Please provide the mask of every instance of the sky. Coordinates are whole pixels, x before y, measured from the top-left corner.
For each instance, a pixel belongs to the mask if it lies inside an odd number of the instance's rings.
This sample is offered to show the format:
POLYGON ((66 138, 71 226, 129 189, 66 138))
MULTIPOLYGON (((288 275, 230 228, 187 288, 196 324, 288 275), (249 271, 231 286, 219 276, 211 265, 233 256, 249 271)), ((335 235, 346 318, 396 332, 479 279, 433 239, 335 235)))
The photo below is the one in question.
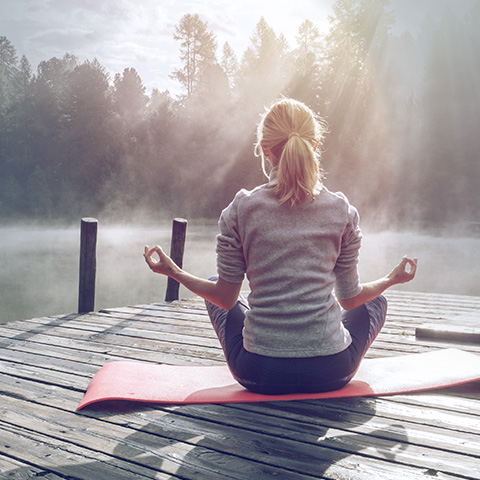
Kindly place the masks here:
MULTIPOLYGON (((328 18, 335 0, 213 0, 0 0, 0 36, 5 36, 14 46, 19 58, 25 54, 35 72, 39 62, 71 53, 77 56, 80 61, 97 59, 105 67, 112 77, 126 68, 132 67, 136 69, 149 93, 154 88, 175 93, 179 88, 178 82, 168 77, 179 64, 179 43, 173 39, 175 27, 186 13, 198 13, 216 37, 219 48, 217 54, 219 60, 224 43, 228 41, 240 59, 248 45, 255 26, 262 16, 277 34, 283 33, 291 46, 295 46, 295 39, 299 25, 308 18, 323 32, 328 31, 328 18)), ((396 11, 397 29, 415 31, 427 15, 435 16, 447 5, 461 13, 477 0, 391 0, 392 8, 396 11)))

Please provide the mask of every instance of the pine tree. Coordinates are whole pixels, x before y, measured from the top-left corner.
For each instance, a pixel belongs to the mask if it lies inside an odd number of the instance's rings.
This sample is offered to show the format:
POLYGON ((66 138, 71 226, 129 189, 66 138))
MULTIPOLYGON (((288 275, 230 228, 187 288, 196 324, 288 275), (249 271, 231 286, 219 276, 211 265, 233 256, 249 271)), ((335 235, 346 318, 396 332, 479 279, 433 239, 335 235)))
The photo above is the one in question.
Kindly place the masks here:
POLYGON ((317 104, 317 97, 321 88, 320 69, 320 61, 319 54, 321 46, 321 37, 318 28, 309 20, 305 20, 299 27, 298 31, 297 42, 297 47, 294 53, 295 59, 295 65, 294 74, 288 88, 288 95, 302 101, 315 108, 317 104))
POLYGON ((5 110, 10 104, 14 95, 15 81, 18 71, 18 61, 16 51, 14 47, 6 37, 2 36, 0 39, 0 111, 6 112, 5 110))
POLYGON ((114 95, 115 109, 128 125, 135 125, 140 121, 145 120, 148 97, 145 92, 146 90, 139 75, 134 68, 125 68, 122 75, 116 74, 114 80, 114 95))
POLYGON ((225 42, 223 49, 223 53, 221 62, 221 66, 228 78, 230 87, 233 88, 234 86, 234 81, 236 74, 238 70, 238 61, 236 56, 232 48, 228 42, 225 42))
POLYGON ((6 37, 2 36, 0 39, 0 174, 2 171, 2 166, 11 159, 14 147, 11 134, 12 128, 12 123, 11 118, 12 114, 12 110, 16 100, 16 82, 18 74, 18 63, 16 51, 14 47, 6 37))
POLYGON ((181 19, 179 25, 175 27, 174 39, 180 41, 180 59, 184 65, 181 68, 175 69, 171 77, 178 80, 182 85, 185 90, 188 99, 194 94, 201 76, 207 67, 216 63, 216 59, 215 52, 217 47, 215 36, 207 30, 207 22, 202 21, 198 14, 186 14, 181 19))
POLYGON ((248 105, 258 113, 262 107, 271 102, 284 92, 289 81, 292 69, 288 56, 288 46, 284 36, 278 37, 272 28, 262 16, 250 37, 250 43, 242 58, 237 78, 239 93, 242 102, 248 105))

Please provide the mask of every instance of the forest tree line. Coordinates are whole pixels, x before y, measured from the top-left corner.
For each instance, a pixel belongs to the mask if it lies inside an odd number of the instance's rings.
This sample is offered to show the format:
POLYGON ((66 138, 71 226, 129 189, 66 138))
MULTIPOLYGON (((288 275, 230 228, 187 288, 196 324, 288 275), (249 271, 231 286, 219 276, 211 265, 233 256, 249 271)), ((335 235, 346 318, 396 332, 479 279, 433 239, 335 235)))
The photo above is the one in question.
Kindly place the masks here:
POLYGON ((247 49, 239 59, 227 42, 221 47, 207 23, 194 13, 184 15, 172 34, 178 42, 181 65, 170 74, 180 84, 183 94, 174 98, 168 91, 147 91, 133 66, 111 78, 97 58, 81 62, 71 53, 40 62, 34 74, 26 56, 18 58, 14 45, 5 37, 0 37, 0 219, 76 219, 84 215, 104 216, 145 211, 153 218, 175 216, 216 218, 239 188, 250 188, 264 181, 258 159, 253 154, 256 125, 265 107, 282 94, 304 101, 328 121, 329 130, 322 149, 327 188, 345 192, 364 219, 381 227, 437 226, 459 220, 480 221, 480 196, 476 193, 480 172, 480 32, 480 6, 477 2, 468 15, 461 18, 447 9, 439 21, 427 20, 419 33, 394 34, 395 16, 387 0, 337 0, 330 15, 328 33, 319 32, 313 16, 299 25, 295 46, 290 44, 261 17, 252 33, 247 49))

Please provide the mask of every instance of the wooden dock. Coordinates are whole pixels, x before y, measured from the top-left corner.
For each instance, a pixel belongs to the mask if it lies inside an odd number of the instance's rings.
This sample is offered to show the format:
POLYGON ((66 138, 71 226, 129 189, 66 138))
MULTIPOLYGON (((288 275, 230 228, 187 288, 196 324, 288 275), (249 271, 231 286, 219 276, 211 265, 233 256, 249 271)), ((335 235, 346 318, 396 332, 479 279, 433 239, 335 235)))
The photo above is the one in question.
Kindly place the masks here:
MULTIPOLYGON (((190 479, 194 480, 329 479, 395 480, 400 479, 480 479, 480 382, 431 392, 370 398, 218 405, 151 405, 125 402, 105 403, 77 412, 76 408, 91 378, 105 362, 125 359, 173 364, 219 364, 224 359, 201 300, 185 301, 109 309, 94 313, 47 317, 15 322, 0 326, 0 479, 40 478, 54 480, 190 479)), ((370 350, 369 358, 427 351, 453 345, 468 351, 480 353, 480 344, 455 344, 415 337, 415 328, 425 323, 461 323, 462 319, 477 315, 480 310, 480 298, 390 291, 387 296, 390 304, 386 326, 370 350)))

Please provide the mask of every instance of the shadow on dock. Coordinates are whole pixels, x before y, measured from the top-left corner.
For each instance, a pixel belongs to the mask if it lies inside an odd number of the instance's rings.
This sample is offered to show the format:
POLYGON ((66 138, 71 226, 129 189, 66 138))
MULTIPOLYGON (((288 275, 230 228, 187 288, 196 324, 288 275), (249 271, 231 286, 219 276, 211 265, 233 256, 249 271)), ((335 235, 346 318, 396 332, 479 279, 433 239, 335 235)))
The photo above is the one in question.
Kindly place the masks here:
MULTIPOLYGON (((340 415, 339 429, 299 423, 294 425, 297 436, 304 436, 304 443, 300 442, 295 450, 287 449, 284 440, 292 433, 266 435, 249 424, 245 424, 243 429, 235 431, 235 451, 218 451, 219 445, 218 437, 231 434, 224 425, 208 426, 202 421, 202 415, 209 418, 211 406, 177 406, 172 413, 158 406, 121 401, 101 403, 78 414, 88 421, 88 417, 109 422, 109 418, 127 415, 129 427, 137 427, 136 431, 118 440, 111 454, 116 460, 118 470, 115 474, 115 480, 138 478, 158 478, 155 472, 168 472, 169 478, 194 479, 231 478, 243 478, 248 475, 252 478, 301 478, 305 475, 320 478, 336 464, 352 455, 368 456, 371 449, 388 461, 395 461, 396 455, 405 449, 408 443, 407 431, 402 425, 392 424, 385 428, 370 432, 367 438, 364 433, 341 432, 343 427, 358 428, 372 419, 376 412, 376 399, 368 399, 361 416, 342 408, 339 413, 311 404, 306 406, 310 415, 321 420, 328 410, 333 416, 340 415), (277 457, 278 468, 263 464, 262 459, 266 456, 277 457), (147 412, 158 419, 142 426, 142 418, 147 412), (131 471, 121 473, 123 459, 128 459, 131 471), (259 462, 244 463, 243 458, 255 459, 259 462), (240 469, 244 470, 241 477, 234 476, 240 469), (375 445, 368 438, 377 439, 375 445), (304 474, 298 475, 299 470, 304 474)), ((90 478, 113 479, 112 465, 100 460, 95 462, 75 463, 67 465, 56 465, 52 472, 62 476, 53 478, 90 478)), ((46 472, 50 471, 46 462, 45 466, 39 465, 15 469, 4 473, 6 479, 29 478, 38 476, 41 468, 46 472)), ((284 408, 291 412, 292 404, 278 402, 271 405, 278 413, 284 408)), ((237 421, 241 424, 244 411, 239 408, 237 421)))

